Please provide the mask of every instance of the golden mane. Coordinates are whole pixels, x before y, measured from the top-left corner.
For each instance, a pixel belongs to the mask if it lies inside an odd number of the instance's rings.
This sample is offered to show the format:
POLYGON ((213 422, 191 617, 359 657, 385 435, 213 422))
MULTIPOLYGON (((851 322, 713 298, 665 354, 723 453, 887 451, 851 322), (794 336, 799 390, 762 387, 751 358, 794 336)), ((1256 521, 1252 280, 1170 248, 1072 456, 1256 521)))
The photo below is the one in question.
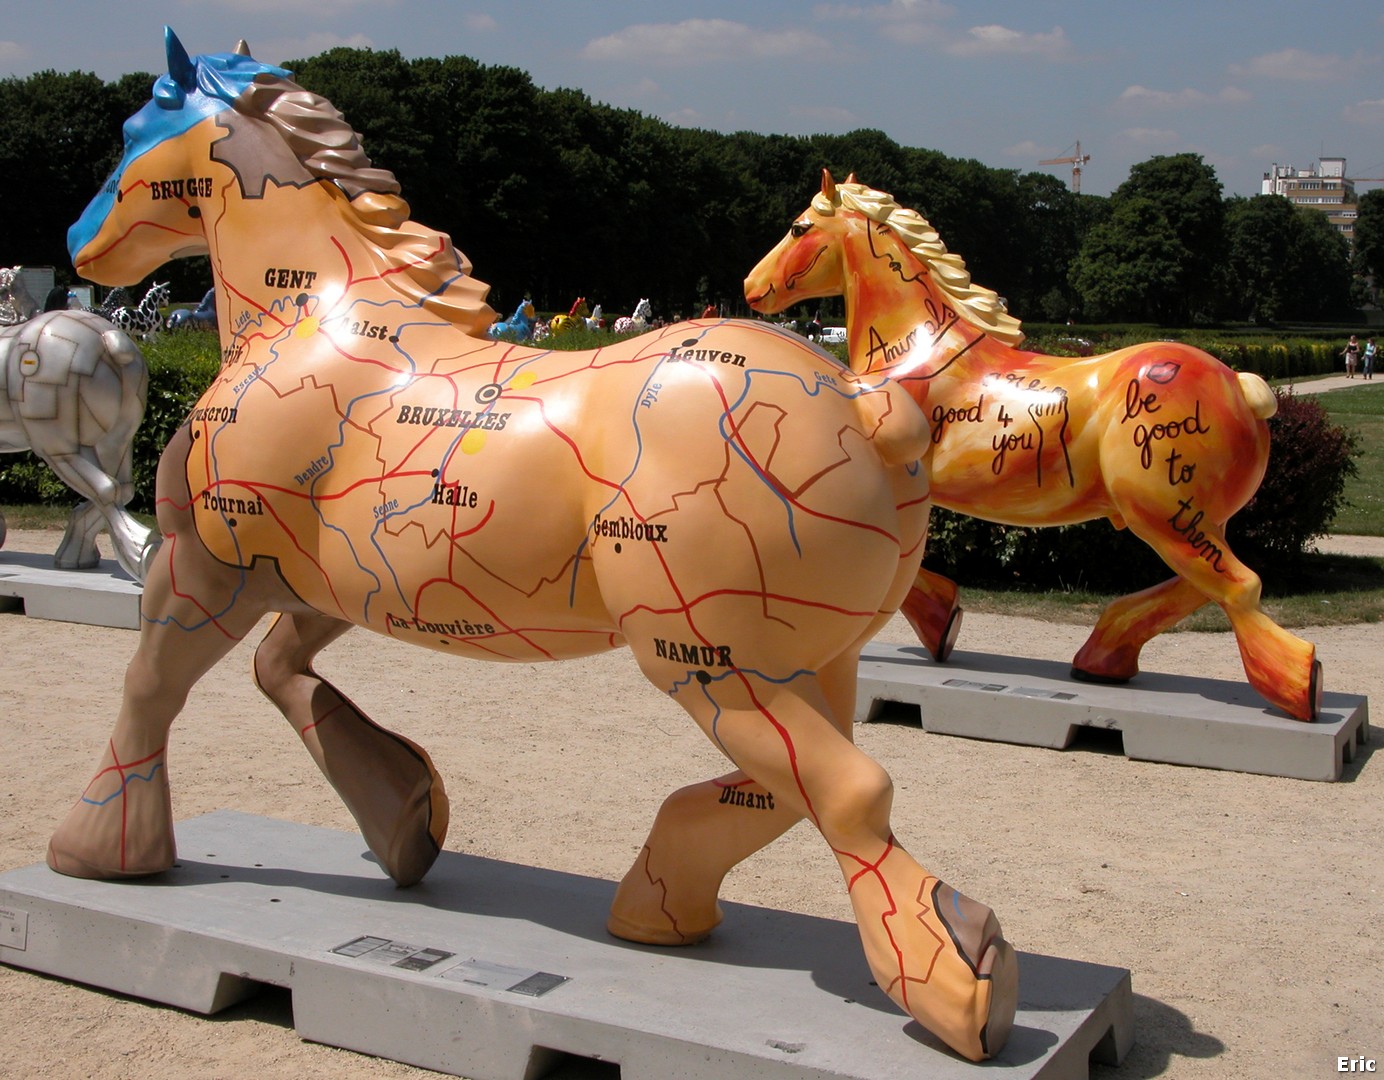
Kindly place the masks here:
POLYGON ((373 167, 362 146, 358 135, 331 102, 287 79, 261 73, 233 105, 238 113, 268 122, 281 136, 286 147, 312 176, 331 181, 340 197, 343 220, 352 225, 386 271, 380 277, 413 302, 455 324, 468 333, 481 335, 497 316, 485 301, 490 286, 472 276, 470 261, 454 247, 449 236, 411 220, 409 204, 399 195, 400 184, 389 170, 373 167))
POLYGON ((873 221, 887 225, 928 270, 933 284, 952 301, 963 318, 1006 344, 1018 346, 1025 338, 1019 320, 1008 314, 996 292, 973 283, 961 257, 948 251, 936 230, 916 211, 902 207, 888 194, 848 180, 835 185, 835 198, 819 192, 813 199, 812 208, 818 213, 829 216, 834 214, 837 206, 862 214, 873 221))

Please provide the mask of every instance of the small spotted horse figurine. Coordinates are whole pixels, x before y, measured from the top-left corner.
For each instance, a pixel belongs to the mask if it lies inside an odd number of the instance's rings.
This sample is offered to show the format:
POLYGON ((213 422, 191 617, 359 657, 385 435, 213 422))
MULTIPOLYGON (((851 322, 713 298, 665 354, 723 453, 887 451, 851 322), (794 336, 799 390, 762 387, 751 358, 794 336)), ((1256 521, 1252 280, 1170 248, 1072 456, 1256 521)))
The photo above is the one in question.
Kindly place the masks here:
POLYGON ((170 294, 169 283, 155 283, 145 294, 137 306, 117 308, 110 316, 111 321, 120 329, 132 337, 142 340, 150 340, 165 326, 161 310, 168 302, 170 294))

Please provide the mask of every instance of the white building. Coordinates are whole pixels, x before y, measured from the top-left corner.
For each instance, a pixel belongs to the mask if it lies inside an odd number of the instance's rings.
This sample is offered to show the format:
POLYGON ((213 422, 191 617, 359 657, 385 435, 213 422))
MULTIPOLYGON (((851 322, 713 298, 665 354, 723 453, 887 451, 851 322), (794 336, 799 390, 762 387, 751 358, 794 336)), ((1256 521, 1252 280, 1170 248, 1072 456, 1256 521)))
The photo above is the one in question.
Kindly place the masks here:
POLYGON ((1339 157, 1325 157, 1309 169, 1274 164, 1271 170, 1263 175, 1261 194, 1274 194, 1283 196, 1296 205, 1303 206, 1325 213, 1333 226, 1352 242, 1357 210, 1357 198, 1353 180, 1346 175, 1346 159, 1339 157))

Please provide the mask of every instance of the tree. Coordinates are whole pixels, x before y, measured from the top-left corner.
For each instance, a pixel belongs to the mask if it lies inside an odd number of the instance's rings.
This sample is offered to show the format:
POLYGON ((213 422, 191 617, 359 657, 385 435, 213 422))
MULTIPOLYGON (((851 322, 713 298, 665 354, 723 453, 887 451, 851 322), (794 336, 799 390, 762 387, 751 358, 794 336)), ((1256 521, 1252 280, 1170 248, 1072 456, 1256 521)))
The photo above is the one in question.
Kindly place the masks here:
POLYGON ((65 243, 66 232, 121 158, 121 123, 147 99, 153 76, 127 76, 115 84, 107 84, 91 73, 78 72, 61 74, 50 70, 22 79, 0 79, 0 204, 6 207, 4 262, 54 266, 63 282, 75 281, 65 243), (130 101, 135 86, 141 86, 138 99, 130 101))
POLYGON ((1150 319, 1166 323, 1175 320, 1185 290, 1180 269, 1189 261, 1188 253, 1160 205, 1147 198, 1135 196, 1113 201, 1109 218, 1089 231, 1069 274, 1072 286, 1081 297, 1087 318, 1135 321, 1150 319))
POLYGON ((1373 278, 1376 289, 1384 277, 1384 189, 1377 189, 1360 196, 1354 234, 1354 263, 1356 272, 1364 276, 1373 278))
POLYGON ((1215 305, 1217 274, 1225 254, 1223 191, 1212 167, 1205 164, 1199 155, 1187 153, 1153 158, 1132 167, 1129 178, 1110 196, 1111 218, 1088 234, 1070 278, 1087 305, 1126 319, 1150 318, 1165 324, 1188 324, 1215 305))

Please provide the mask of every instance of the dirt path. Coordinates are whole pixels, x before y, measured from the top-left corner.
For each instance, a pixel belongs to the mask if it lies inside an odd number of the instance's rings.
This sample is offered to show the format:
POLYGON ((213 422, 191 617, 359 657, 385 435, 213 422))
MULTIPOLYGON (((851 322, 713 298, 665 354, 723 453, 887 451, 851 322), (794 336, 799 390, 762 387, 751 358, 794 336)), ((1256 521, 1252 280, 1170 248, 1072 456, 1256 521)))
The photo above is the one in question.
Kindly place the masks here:
MULTIPOLYGON (((1343 1056, 1384 1057, 1384 777, 1377 735, 1337 784, 1324 784, 1129 761, 1117 754, 1080 750, 1059 752, 926 735, 916 728, 875 723, 857 728, 857 740, 888 769, 896 783, 894 825, 899 838, 944 878, 995 907, 1015 945, 1024 950, 1127 967, 1134 975, 1137 1045, 1121 1069, 1094 1068, 1093 1077, 1261 1078, 1326 1076, 1343 1056)), ((452 848, 607 879, 619 878, 633 859, 661 798, 677 786, 723 772, 723 762, 675 704, 646 685, 624 652, 548 666, 463 664, 356 631, 328 650, 319 666, 371 714, 429 748, 453 795, 452 848)), ((301 1042, 293 1032, 287 995, 277 991, 210 1019, 0 967, 4 1075, 115 1078, 423 1077, 432 1073, 301 1042)), ((33 620, 0 613, 0 724, 5 750, 0 795, 0 870, 40 861, 50 831, 90 775, 114 716, 134 633, 33 620)), ((180 819, 223 808, 348 830, 352 821, 248 675, 249 641, 200 683, 173 734, 174 813, 180 819)), ((737 870, 726 883, 727 898, 842 919, 851 917, 834 862, 818 837, 802 825, 737 870)), ((1384 700, 1384 626, 1352 626, 1313 631, 1330 689, 1384 700)), ((1084 629, 992 616, 967 616, 961 648, 1067 660, 1085 637, 1084 629)), ((1144 670, 1242 679, 1235 643, 1228 634, 1167 634, 1145 649, 1144 670)), ((5 546, 51 552, 57 535, 19 532, 5 546)), ((909 642, 908 627, 896 619, 881 637, 909 642)))

